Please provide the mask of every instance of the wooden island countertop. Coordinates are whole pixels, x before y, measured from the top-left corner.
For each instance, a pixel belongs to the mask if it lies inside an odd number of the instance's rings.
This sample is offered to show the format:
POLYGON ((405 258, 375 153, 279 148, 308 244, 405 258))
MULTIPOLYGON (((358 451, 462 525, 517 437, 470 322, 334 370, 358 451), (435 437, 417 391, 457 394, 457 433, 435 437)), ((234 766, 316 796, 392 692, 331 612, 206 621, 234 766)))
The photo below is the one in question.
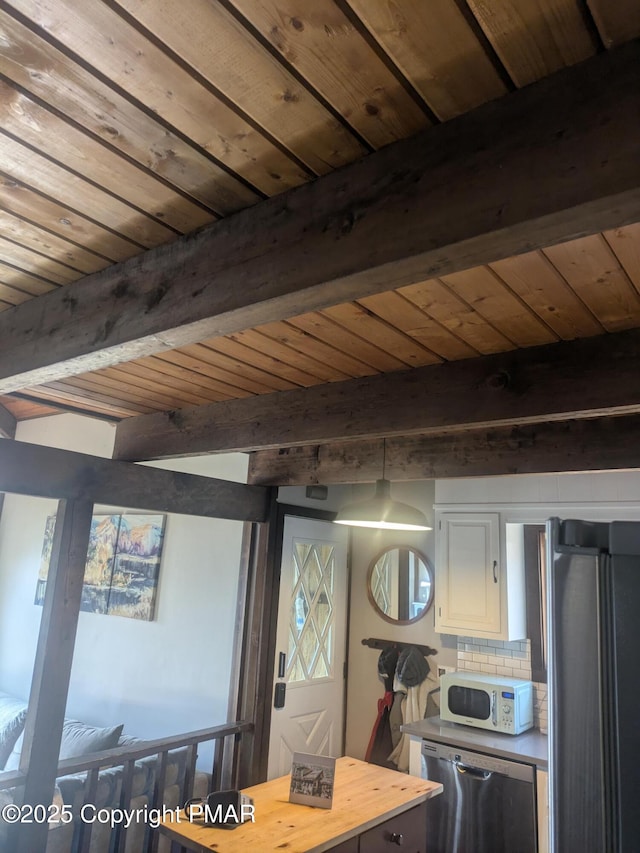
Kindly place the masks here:
POLYGON ((181 820, 165 820, 158 831, 194 851, 214 851, 218 853, 283 853, 321 853, 424 802, 442 791, 442 785, 344 756, 336 761, 333 805, 330 810, 289 803, 290 775, 284 776, 244 790, 254 801, 255 822, 247 822, 234 829, 208 827, 196 822, 191 822, 181 813, 181 820))

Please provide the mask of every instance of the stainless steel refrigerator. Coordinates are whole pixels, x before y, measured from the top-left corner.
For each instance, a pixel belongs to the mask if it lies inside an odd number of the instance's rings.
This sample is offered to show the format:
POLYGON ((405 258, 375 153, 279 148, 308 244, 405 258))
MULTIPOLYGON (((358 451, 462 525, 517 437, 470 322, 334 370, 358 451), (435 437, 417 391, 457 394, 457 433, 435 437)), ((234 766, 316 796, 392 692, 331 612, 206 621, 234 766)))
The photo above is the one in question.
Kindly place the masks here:
POLYGON ((640 522, 595 523, 583 521, 550 519, 547 526, 548 555, 548 630, 550 831, 552 853, 633 853, 640 850, 640 522))

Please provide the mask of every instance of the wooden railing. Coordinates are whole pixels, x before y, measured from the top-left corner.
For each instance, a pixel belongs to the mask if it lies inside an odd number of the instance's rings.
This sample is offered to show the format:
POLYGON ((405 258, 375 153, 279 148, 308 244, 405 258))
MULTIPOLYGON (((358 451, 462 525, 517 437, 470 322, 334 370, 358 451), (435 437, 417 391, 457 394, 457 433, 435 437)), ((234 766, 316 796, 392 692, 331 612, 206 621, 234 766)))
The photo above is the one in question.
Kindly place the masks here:
MULTIPOLYGON (((186 762, 180 778, 180 804, 184 804, 193 794, 199 744, 214 741, 214 754, 209 791, 236 787, 235 756, 237 744, 243 733, 253 732, 254 726, 252 722, 240 721, 165 738, 141 742, 139 747, 124 746, 86 756, 59 761, 58 777, 86 772, 83 805, 90 805, 95 802, 100 771, 113 767, 123 766, 123 773, 119 801, 114 807, 124 810, 130 809, 136 761, 156 754, 158 758, 155 770, 153 796, 148 808, 162 810, 166 776, 169 763, 169 753, 177 749, 186 749, 186 762)), ((19 788, 26 780, 28 771, 0 772, 0 789, 19 788)), ((91 841, 92 822, 78 821, 77 853, 88 853, 91 841)), ((112 849, 118 853, 124 853, 128 827, 123 823, 115 825, 115 845, 112 849)), ((143 848, 139 853, 153 853, 157 850, 159 837, 157 832, 147 832, 143 848)), ((171 851, 186 850, 174 843, 171 851)))

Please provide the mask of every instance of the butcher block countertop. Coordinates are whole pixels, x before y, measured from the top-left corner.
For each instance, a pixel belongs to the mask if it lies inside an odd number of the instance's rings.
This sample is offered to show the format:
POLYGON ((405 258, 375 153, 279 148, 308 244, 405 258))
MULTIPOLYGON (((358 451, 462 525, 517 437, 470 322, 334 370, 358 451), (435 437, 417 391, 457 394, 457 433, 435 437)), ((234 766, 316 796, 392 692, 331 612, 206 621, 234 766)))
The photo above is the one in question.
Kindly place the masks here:
POLYGON ((182 812, 180 821, 164 820, 159 831, 193 851, 214 851, 218 853, 246 853, 253 850, 257 853, 320 853, 418 805, 442 792, 442 785, 383 768, 349 757, 342 757, 336 763, 333 805, 330 810, 289 803, 290 775, 281 777, 244 790, 254 800, 255 822, 247 822, 234 829, 208 827, 187 820, 182 812))

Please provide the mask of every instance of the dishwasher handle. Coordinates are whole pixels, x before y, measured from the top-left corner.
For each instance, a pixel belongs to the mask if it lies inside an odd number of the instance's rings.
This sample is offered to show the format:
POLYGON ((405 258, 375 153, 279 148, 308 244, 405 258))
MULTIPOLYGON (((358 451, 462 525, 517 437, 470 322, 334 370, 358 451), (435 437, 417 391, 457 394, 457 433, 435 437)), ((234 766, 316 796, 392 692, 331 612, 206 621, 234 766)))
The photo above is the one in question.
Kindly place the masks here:
POLYGON ((493 773, 490 771, 479 768, 476 768, 465 764, 460 761, 454 760, 453 764, 458 773, 471 776, 479 781, 487 781, 492 777, 493 773))

